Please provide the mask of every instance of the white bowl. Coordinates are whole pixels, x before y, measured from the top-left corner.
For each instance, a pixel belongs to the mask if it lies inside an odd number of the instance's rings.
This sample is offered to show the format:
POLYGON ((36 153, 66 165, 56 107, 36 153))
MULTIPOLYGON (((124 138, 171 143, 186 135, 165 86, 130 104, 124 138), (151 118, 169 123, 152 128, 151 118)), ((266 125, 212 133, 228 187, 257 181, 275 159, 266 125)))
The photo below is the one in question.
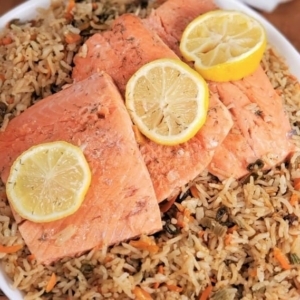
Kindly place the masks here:
POLYGON ((267 12, 271 12, 276 9, 279 4, 290 1, 291 0, 265 0, 267 1, 259 0, 239 0, 257 9, 267 12))
MULTIPOLYGON (((264 18, 253 10, 237 0, 215 0, 216 4, 223 9, 242 11, 254 17, 261 22, 261 24, 265 27, 268 37, 269 44, 272 44, 285 59, 290 68, 292 74, 297 77, 300 82, 300 55, 287 39, 264 18)), ((28 20, 35 17, 37 7, 41 7, 45 8, 49 6, 50 0, 30 0, 12 10, 0 18, 0 28, 3 28, 11 20, 17 18, 24 20, 28 20)), ((7 296, 10 300, 22 300, 23 297, 21 292, 13 288, 11 282, 7 276, 5 275, 0 266, 0 288, 7 296)))

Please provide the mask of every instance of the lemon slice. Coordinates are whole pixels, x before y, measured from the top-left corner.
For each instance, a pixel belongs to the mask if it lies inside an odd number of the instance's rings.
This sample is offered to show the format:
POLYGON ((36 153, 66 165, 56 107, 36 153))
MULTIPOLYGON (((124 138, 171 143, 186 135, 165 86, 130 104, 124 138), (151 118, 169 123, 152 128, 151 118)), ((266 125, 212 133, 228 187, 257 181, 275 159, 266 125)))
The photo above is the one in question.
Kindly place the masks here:
POLYGON ((134 123, 145 136, 157 143, 165 145, 174 145, 186 142, 196 134, 204 123, 206 119, 208 106, 208 88, 204 79, 195 71, 178 59, 158 59, 143 66, 131 77, 127 84, 125 96, 126 100, 126 106, 134 123))
POLYGON ((36 222, 48 222, 63 218, 74 213, 80 206, 90 185, 91 179, 91 174, 89 166, 81 149, 67 142, 59 141, 34 146, 21 154, 12 165, 6 185, 6 191, 9 202, 18 214, 24 218, 36 222))
POLYGON ((235 11, 216 10, 204 14, 196 18, 188 25, 183 33, 180 44, 180 50, 184 58, 189 61, 194 61, 196 70, 206 79, 221 82, 234 80, 238 80, 253 73, 259 65, 266 47, 267 40, 265 30, 257 20, 241 12, 235 11))

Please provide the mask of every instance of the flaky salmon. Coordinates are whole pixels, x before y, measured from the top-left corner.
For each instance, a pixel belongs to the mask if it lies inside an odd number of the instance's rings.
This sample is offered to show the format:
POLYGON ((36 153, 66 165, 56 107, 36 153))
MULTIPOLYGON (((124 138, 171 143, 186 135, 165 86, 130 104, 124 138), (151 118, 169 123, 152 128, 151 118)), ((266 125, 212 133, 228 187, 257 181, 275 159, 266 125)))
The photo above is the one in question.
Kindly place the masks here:
POLYGON ((220 178, 225 178, 231 176, 239 178, 248 173, 248 166, 254 164, 258 160, 262 161, 264 165, 264 169, 268 169, 283 161, 289 154, 295 150, 295 146, 291 139, 291 128, 288 117, 285 113, 281 98, 274 89, 264 71, 259 67, 253 74, 238 81, 222 83, 210 83, 211 89, 215 90, 219 95, 223 103, 229 108, 234 120, 234 127, 224 141, 217 151, 209 167, 209 171, 220 178))
POLYGON ((145 25, 153 31, 157 33, 162 40, 181 58, 181 54, 179 48, 179 42, 181 38, 183 32, 187 25, 194 19, 198 16, 212 10, 218 9, 213 0, 168 0, 156 9, 151 12, 150 16, 143 21, 145 25))
MULTIPOLYGON (((249 172, 247 167, 259 160, 263 162, 265 170, 270 168, 283 161, 294 149, 294 145, 291 141, 290 136, 291 127, 287 115, 285 114, 281 99, 272 86, 265 72, 260 67, 252 74, 239 81, 222 83, 210 82, 209 86, 211 93, 216 93, 221 100, 230 110, 234 122, 234 126, 220 147, 217 148, 212 161, 209 166, 209 171, 216 176, 222 179, 232 176, 236 178, 240 178, 249 172)), ((195 16, 216 8, 212 0, 168 0, 161 6, 154 11, 144 22, 148 27, 155 31, 168 46, 176 53, 180 53, 179 47, 180 39, 185 27, 195 16)))
POLYGON ((80 53, 75 56, 74 60, 75 66, 73 70, 73 77, 75 81, 82 80, 95 72, 103 70, 109 74, 113 78, 121 93, 124 94, 127 81, 136 71, 141 66, 151 61, 164 57, 173 58, 177 58, 176 54, 153 32, 147 29, 139 18, 130 14, 126 14, 116 19, 110 31, 107 31, 101 34, 95 34, 87 40, 82 48, 80 53))
MULTIPOLYGON (((74 58, 75 65, 73 75, 75 81, 80 80, 91 74, 97 70, 103 70, 111 75, 122 94, 123 93, 127 82, 135 71, 145 64, 155 59, 162 58, 175 58, 179 59, 169 47, 153 32, 146 28, 142 21, 136 16, 127 14, 117 18, 110 31, 103 34, 97 34, 88 39, 80 53, 74 58), (88 52, 82 55, 83 50, 88 52)), ((201 172, 205 169, 211 160, 215 150, 222 142, 228 133, 233 124, 232 119, 227 109, 220 101, 215 93, 211 93, 212 95, 207 120, 205 126, 198 132, 196 136, 186 143, 176 146, 165 146, 157 144, 147 139, 140 147, 144 159, 149 171, 154 187, 158 201, 160 202, 172 195, 181 187, 191 181, 201 172)))
POLYGON ((2 179, 6 181, 9 169, 16 157, 31 146, 46 142, 62 140, 81 147, 91 168, 92 176, 91 185, 83 203, 77 212, 70 216, 57 221, 46 223, 34 223, 24 219, 19 225, 19 229, 28 247, 38 261, 47 264, 66 256, 73 256, 98 246, 105 246, 129 239, 142 234, 149 234, 160 230, 162 225, 158 204, 150 177, 134 137, 131 121, 119 92, 111 79, 108 75, 96 73, 90 77, 70 87, 39 102, 11 121, 5 131, 0 133, 0 168, 2 179))

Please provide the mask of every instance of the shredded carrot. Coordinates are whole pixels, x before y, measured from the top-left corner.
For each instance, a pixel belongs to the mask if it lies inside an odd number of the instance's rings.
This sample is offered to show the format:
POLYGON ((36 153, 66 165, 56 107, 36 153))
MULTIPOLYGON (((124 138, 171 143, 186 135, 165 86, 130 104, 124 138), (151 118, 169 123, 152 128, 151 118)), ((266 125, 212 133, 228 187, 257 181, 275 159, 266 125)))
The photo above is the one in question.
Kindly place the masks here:
POLYGON ((35 260, 35 255, 33 254, 31 254, 27 256, 27 260, 30 262, 33 262, 31 261, 35 260))
POLYGON ((98 8, 98 4, 94 2, 92 2, 92 9, 95 10, 98 8))
POLYGON ((7 36, 8 37, 3 37, 1 40, 1 44, 5 46, 11 44, 13 41, 11 37, 7 36))
POLYGON ((137 300, 153 300, 153 299, 150 294, 143 289, 139 287, 135 287, 133 290, 133 294, 134 294, 137 300))
POLYGON ((160 283, 159 282, 155 282, 153 285, 154 290, 155 289, 158 289, 160 285, 160 283))
POLYGON ((188 218, 191 216, 191 213, 189 209, 185 208, 183 212, 183 215, 188 218))
POLYGON ((0 253, 7 253, 7 254, 11 253, 15 253, 23 248, 23 245, 17 244, 16 245, 8 246, 0 245, 0 253))
POLYGON ((232 240, 232 235, 231 234, 226 234, 225 236, 224 243, 227 247, 231 242, 232 240))
POLYGON ((297 194, 293 193, 290 199, 290 201, 289 201, 292 206, 293 206, 297 203, 299 199, 297 194))
POLYGON ((199 192, 196 186, 195 185, 190 187, 190 191, 193 197, 195 198, 199 198, 199 192))
POLYGON ((238 227, 239 226, 235 225, 233 226, 229 228, 228 228, 227 232, 228 234, 231 233, 235 232, 238 228, 238 227))
POLYGON ((109 255, 107 255, 104 259, 104 263, 107 263, 112 261, 113 260, 113 256, 109 255))
POLYGON ((204 236, 205 232, 205 231, 202 230, 198 232, 198 237, 201 238, 204 236))
POLYGON ((68 32, 65 36, 65 40, 67 44, 71 44, 79 42, 81 40, 81 36, 78 34, 76 34, 72 32, 68 32))
POLYGON ((177 221, 177 222, 178 227, 182 227, 181 228, 185 227, 184 216, 180 213, 178 213, 176 217, 177 221))
POLYGON ((75 6, 75 0, 69 0, 65 15, 65 18, 68 20, 72 20, 73 18, 73 16, 72 11, 75 6))
POLYGON ((182 292, 183 288, 175 285, 167 285, 169 284, 166 285, 169 290, 171 291, 178 292, 178 293, 182 292))
POLYGON ((257 276, 257 268, 252 268, 248 270, 249 275, 254 278, 257 276))
POLYGON ((150 237, 144 235, 142 236, 141 236, 139 240, 131 240, 129 244, 134 247, 141 250, 145 250, 148 251, 153 254, 157 253, 159 251, 159 247, 156 245, 155 241, 150 238, 150 237))
POLYGON ((0 79, 1 81, 5 81, 5 75, 4 74, 0 74, 0 79))
POLYGON ((175 202, 178 196, 179 195, 176 195, 172 197, 171 198, 164 201, 160 203, 159 208, 160 206, 160 211, 163 213, 167 212, 173 205, 175 202))
POLYGON ((298 191, 300 190, 300 178, 295 178, 293 182, 294 186, 294 189, 298 191))
POLYGON ((212 289, 213 289, 212 285, 208 285, 202 293, 199 298, 199 300, 208 300, 211 293, 212 293, 212 289))
POLYGON ((287 257, 284 254, 279 248, 275 247, 273 253, 275 258, 280 264, 283 269, 287 270, 291 268, 291 266, 289 262, 287 257))
POLYGON ((47 294, 49 292, 53 289, 57 281, 57 278, 55 273, 52 273, 52 274, 47 284, 45 292, 46 290, 47 294))
POLYGON ((182 204, 175 202, 177 203, 174 203, 179 211, 182 212, 183 212, 185 208, 184 207, 182 204))

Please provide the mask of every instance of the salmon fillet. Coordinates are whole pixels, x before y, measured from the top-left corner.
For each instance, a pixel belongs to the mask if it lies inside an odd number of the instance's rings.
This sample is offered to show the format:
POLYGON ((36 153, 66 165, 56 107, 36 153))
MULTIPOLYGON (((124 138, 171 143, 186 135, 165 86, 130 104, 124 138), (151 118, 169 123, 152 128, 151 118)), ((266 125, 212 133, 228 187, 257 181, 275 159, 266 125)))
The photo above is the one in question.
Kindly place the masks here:
POLYGON ((216 150, 222 143, 233 124, 231 116, 228 110, 220 101, 217 94, 210 93, 210 103, 206 122, 199 132, 191 139, 187 142, 176 146, 163 146, 148 140, 144 143, 140 145, 140 149, 151 177, 155 190, 159 202, 177 193, 181 187, 191 181, 207 167, 211 160, 216 150))
POLYGON ((2 179, 6 181, 9 169, 16 157, 33 145, 46 142, 62 140, 69 142, 82 148, 90 166, 92 174, 92 181, 83 203, 77 212, 70 216, 57 221, 46 223, 34 223, 24 219, 19 225, 20 232, 29 248, 40 263, 48 264, 62 257, 73 256, 95 247, 111 245, 143 234, 148 234, 161 230, 162 226, 159 208, 151 180, 149 174, 135 140, 131 121, 119 92, 111 79, 108 75, 96 73, 85 80, 77 83, 66 89, 39 102, 11 121, 5 131, 0 134, 0 167, 2 179))
MULTIPOLYGON (((87 51, 86 55, 79 54, 74 58, 75 65, 73 76, 75 80, 79 80, 93 73, 98 69, 103 70, 112 76, 116 84, 124 95, 125 87, 127 82, 135 71, 145 64, 153 60, 160 58, 178 58, 170 48, 157 37, 154 33, 147 29, 139 18, 133 15, 122 15, 114 23, 111 31, 101 34, 96 34, 86 41, 86 45, 87 51)), ((160 202, 172 195, 181 187, 193 179, 206 168, 211 160, 215 150, 225 138, 233 124, 232 119, 228 111, 218 98, 217 93, 211 97, 209 110, 205 126, 200 130, 194 138, 183 144, 176 146, 165 146, 157 144, 147 139, 140 147, 141 152, 151 176, 158 201, 160 202)))
POLYGON ((235 123, 233 128, 222 144, 217 150, 209 167, 209 171, 220 178, 232 176, 238 179, 248 173, 247 166, 253 163, 259 159, 263 161, 265 169, 269 169, 284 160, 289 154, 295 150, 295 146, 290 137, 291 128, 288 117, 285 113, 281 99, 272 86, 263 69, 260 67, 252 74, 239 81, 220 83, 210 83, 211 89, 215 90, 224 104, 229 107, 235 123))
POLYGON ((158 34, 161 39, 182 59, 182 56, 179 50, 179 43, 181 39, 182 34, 187 25, 194 19, 198 16, 209 11, 213 10, 217 8, 213 0, 168 0, 161 5, 157 9, 153 10, 148 18, 144 20, 144 24, 149 28, 158 34))
MULTIPOLYGON (((217 94, 226 107, 230 107, 230 111, 234 122, 234 126, 220 147, 217 148, 211 163, 208 169, 214 175, 222 179, 232 176, 236 178, 239 178, 248 173, 247 166, 259 159, 263 160, 266 169, 270 168, 284 160, 294 149, 294 145, 289 138, 291 129, 288 118, 285 114, 281 99, 272 86, 267 76, 260 67, 256 72, 239 81, 222 83, 212 82, 209 85, 210 91, 217 94)), ((180 53, 179 46, 181 36, 187 24, 197 16, 210 10, 217 9, 212 0, 169 0, 159 7, 144 21, 147 26, 155 31, 168 46, 176 53, 180 53)))
POLYGON ((75 66, 73 70, 73 77, 75 81, 79 81, 100 70, 107 72, 114 80, 123 96, 125 93, 125 89, 128 79, 143 65, 149 62, 163 57, 174 58, 178 58, 174 52, 170 50, 168 46, 153 32, 144 27, 140 19, 132 14, 126 14, 116 19, 110 31, 107 31, 101 34, 96 33, 86 41, 79 54, 75 56, 74 60, 75 66), (83 53, 86 48, 88 53, 83 53))

